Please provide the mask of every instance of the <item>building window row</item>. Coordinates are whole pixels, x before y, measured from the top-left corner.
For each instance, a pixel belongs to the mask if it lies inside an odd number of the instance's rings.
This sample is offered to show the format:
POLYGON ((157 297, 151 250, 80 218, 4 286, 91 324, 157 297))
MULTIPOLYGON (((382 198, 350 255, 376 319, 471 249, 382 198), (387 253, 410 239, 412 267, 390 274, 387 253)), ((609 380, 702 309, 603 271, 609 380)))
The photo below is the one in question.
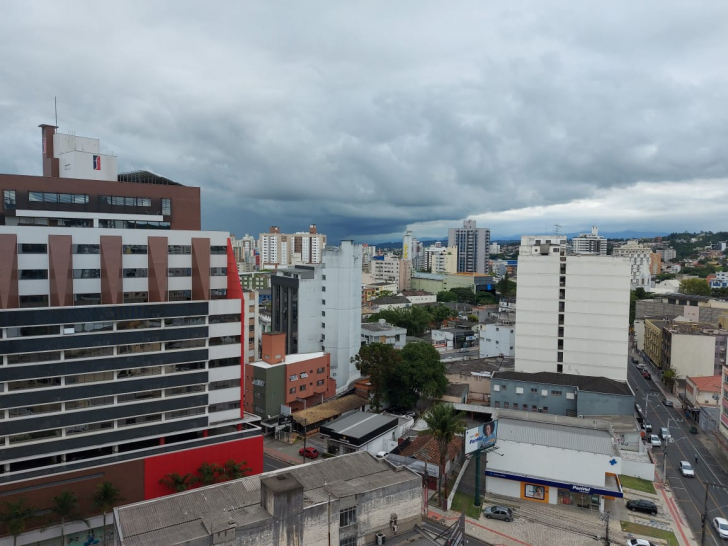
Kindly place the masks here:
POLYGON ((93 220, 89 218, 58 218, 36 217, 5 217, 5 225, 10 226, 37 226, 58 227, 89 228, 93 227, 93 220))
POLYGON ((29 202, 61 203, 68 204, 89 204, 89 195, 85 194, 71 194, 65 193, 43 192, 29 191, 29 202))
POLYGON ((155 229, 162 230, 170 230, 170 222, 160 221, 138 220, 125 220, 103 219, 99 219, 99 227, 109 229, 147 229, 151 230, 155 229))
POLYGON ((151 207, 151 199, 143 197, 133 197, 115 196, 101 195, 99 198, 99 203, 112 206, 137 207, 144 207, 146 208, 151 207))

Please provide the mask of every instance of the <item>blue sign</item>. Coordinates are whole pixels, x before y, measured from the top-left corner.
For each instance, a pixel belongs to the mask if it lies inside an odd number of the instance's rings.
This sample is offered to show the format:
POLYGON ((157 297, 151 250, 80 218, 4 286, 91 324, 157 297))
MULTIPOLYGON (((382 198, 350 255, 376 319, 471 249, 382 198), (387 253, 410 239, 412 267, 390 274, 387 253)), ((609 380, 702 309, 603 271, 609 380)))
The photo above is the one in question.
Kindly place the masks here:
POLYGON ((623 497, 622 491, 604 489, 578 484, 571 484, 563 482, 554 481, 507 473, 489 470, 485 471, 486 476, 498 477, 498 478, 547 486, 553 486, 572 491, 578 493, 604 495, 619 498, 623 497))

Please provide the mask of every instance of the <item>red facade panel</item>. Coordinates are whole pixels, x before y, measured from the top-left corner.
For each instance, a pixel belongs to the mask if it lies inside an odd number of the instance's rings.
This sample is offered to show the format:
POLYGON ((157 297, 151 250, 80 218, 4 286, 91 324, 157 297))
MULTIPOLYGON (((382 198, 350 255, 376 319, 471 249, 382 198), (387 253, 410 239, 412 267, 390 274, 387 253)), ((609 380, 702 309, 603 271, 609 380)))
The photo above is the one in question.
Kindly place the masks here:
POLYGON ((218 444, 151 457, 145 459, 145 499, 157 498, 172 493, 158 482, 172 471, 182 475, 188 473, 195 474, 203 462, 222 464, 231 459, 237 462, 245 461, 246 465, 251 468, 250 475, 262 473, 263 469, 263 438, 261 434, 255 437, 218 444))
POLYGON ((210 238, 192 238, 191 242, 192 274, 192 300, 210 300, 210 238))
POLYGON ((73 275, 72 252, 72 235, 49 235, 48 240, 49 262, 50 298, 50 306, 73 306, 73 275))
POLYGON ((122 236, 100 236, 100 243, 101 283, 101 300, 102 304, 123 304, 122 256, 122 236))
POLYGON ((148 290, 149 298, 149 302, 161 302, 168 301, 168 237, 148 237, 148 278, 149 286, 148 290))

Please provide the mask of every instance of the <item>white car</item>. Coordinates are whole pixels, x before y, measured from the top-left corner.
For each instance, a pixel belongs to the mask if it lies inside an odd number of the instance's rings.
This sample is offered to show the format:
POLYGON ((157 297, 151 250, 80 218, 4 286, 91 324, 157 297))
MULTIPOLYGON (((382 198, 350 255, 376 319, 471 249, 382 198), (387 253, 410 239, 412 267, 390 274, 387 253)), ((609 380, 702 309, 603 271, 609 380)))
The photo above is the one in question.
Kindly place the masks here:
POLYGON ((682 475, 686 477, 695 477, 694 470, 692 466, 689 462, 685 461, 681 461, 679 464, 679 468, 682 475))
POLYGON ((662 443, 660 439, 657 435, 653 434, 650 437, 650 442, 653 448, 654 447, 661 447, 662 443))
POLYGON ((626 545, 629 546, 655 546, 654 544, 645 539, 641 539, 637 538, 638 539, 631 539, 627 541, 626 545))
POLYGON ((720 517, 717 517, 712 520, 714 528, 715 528, 719 535, 723 539, 728 538, 728 520, 720 517))

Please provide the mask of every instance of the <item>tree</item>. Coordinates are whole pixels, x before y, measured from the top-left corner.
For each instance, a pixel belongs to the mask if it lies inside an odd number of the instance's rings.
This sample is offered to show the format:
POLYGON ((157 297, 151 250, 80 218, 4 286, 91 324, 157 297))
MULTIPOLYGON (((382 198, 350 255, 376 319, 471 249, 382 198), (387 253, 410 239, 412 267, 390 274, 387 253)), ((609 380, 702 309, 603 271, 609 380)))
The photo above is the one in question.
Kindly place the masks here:
POLYGON ((386 389, 387 381, 393 369, 397 367, 401 361, 400 353, 391 345, 380 343, 372 343, 361 347, 358 354, 352 360, 356 367, 364 376, 368 376, 372 386, 372 394, 370 405, 375 412, 381 411, 383 404, 387 399, 387 393, 386 389))
POLYGON ((456 294, 449 290, 445 290, 447 291, 442 291, 438 292, 436 298, 438 302, 456 302, 458 298, 456 294))
POLYGON ((53 497, 53 505, 50 510, 51 514, 49 526, 58 523, 61 529, 61 544, 66 544, 65 535, 65 526, 70 523, 82 522, 88 527, 90 527, 90 523, 84 516, 80 509, 79 500, 75 493, 69 490, 65 490, 58 495, 53 497))
POLYGON ((381 298, 388 297, 394 295, 394 292, 389 290, 383 290, 381 291, 380 291, 377 297, 377 298, 381 298))
POLYGON ((12 535, 14 539, 13 544, 16 545, 17 541, 17 537, 25 531, 27 521, 34 517, 35 513, 37 512, 37 508, 26 504, 25 499, 20 498, 17 502, 5 502, 5 511, 0 516, 0 523, 5 525, 8 533, 12 535))
POLYGON ((684 294, 691 295, 710 296, 711 294, 710 287, 706 279, 695 278, 693 279, 683 279, 680 283, 678 291, 684 294))
POLYGON ((437 328, 440 328, 445 320, 454 316, 456 316, 457 313, 446 306, 441 304, 437 305, 429 308, 430 315, 437 328))
POLYGON ((221 468, 220 481, 227 481, 241 478, 249 474, 252 469, 247 466, 247 462, 244 460, 239 463, 232 459, 230 459, 224 463, 221 468))
POLYGON ((221 472, 220 466, 214 463, 203 462, 201 466, 198 469, 198 475, 195 482, 204 486, 214 484, 220 482, 219 475, 221 472))
POLYGON ((182 475, 175 472, 168 474, 158 481, 160 484, 174 492, 181 492, 189 489, 196 483, 196 478, 193 474, 189 473, 182 475))
POLYGON ((423 433, 432 435, 437 442, 438 446, 440 469, 439 500, 445 509, 445 498, 447 487, 447 478, 445 471, 449 446, 456 434, 461 434, 465 429, 465 421, 464 414, 456 411, 452 404, 437 403, 430 408, 423 418, 428 428, 423 433))
POLYGON ((476 303, 479 305, 486 305, 493 304, 497 303, 496 298, 492 293, 486 291, 476 292, 476 303))
POLYGON ((438 398, 445 394, 448 382, 445 373, 445 368, 436 349, 427 343, 409 343, 400 351, 401 363, 392 369, 387 378, 387 397, 390 402, 396 401, 397 405, 406 408, 413 408, 421 398, 438 398))
POLYGON ((510 281, 507 270, 505 274, 496 284, 496 290, 502 297, 506 298, 510 296, 515 294, 516 290, 516 282, 510 281))
POLYGON ((714 288, 712 289, 711 290, 711 296, 715 298, 725 299, 728 298, 728 288, 714 288))
POLYGON ((111 511, 113 507, 122 502, 124 498, 120 493, 119 489, 114 486, 111 482, 105 481, 97 486, 92 496, 92 505, 94 509, 101 510, 103 514, 104 544, 108 543, 107 538, 108 534, 106 531, 106 519, 107 513, 111 511))
POLYGON ((674 368, 669 368, 662 373, 662 379, 668 389, 672 390, 676 377, 676 372, 674 368))

